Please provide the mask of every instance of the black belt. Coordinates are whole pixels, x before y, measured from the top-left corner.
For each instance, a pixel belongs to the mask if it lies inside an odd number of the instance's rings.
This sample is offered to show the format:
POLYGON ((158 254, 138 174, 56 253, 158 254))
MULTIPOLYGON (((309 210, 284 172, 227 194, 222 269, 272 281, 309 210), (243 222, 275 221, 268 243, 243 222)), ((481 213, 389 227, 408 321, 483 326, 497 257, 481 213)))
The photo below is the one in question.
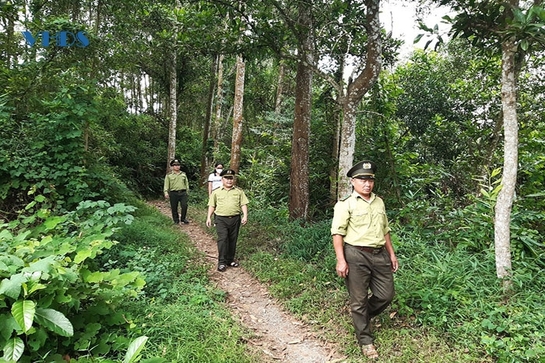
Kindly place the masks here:
POLYGON ((382 252, 384 248, 385 247, 374 248, 372 247, 358 246, 347 244, 350 246, 365 252, 374 254, 378 254, 382 252))
POLYGON ((171 192, 176 192, 174 193, 182 192, 186 192, 185 188, 184 190, 171 190, 171 192))
POLYGON ((217 215, 215 216, 226 218, 231 218, 240 217, 240 214, 236 214, 238 215, 225 216, 217 215))

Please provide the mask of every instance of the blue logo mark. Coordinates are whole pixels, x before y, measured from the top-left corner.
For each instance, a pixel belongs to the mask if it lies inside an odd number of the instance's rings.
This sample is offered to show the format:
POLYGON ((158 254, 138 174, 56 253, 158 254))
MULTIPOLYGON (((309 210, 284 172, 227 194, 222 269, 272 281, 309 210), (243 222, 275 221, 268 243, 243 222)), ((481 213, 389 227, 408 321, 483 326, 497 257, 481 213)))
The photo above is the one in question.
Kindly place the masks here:
POLYGON ((41 31, 35 37, 31 32, 27 30, 22 32, 27 44, 31 47, 35 45, 38 38, 41 38, 41 45, 44 47, 48 47, 54 40, 55 45, 61 47, 69 47, 74 46, 82 48, 89 46, 90 42, 89 39, 84 31, 79 31, 75 34, 69 31, 61 31, 56 34, 52 35, 49 31, 41 31))

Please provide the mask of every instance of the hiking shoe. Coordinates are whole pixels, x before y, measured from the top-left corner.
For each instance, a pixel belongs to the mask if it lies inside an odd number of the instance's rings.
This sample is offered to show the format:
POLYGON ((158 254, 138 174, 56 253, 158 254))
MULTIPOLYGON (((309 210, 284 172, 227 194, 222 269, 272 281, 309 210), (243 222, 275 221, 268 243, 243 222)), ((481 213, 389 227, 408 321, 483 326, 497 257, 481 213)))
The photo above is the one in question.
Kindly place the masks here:
POLYGON ((377 359, 379 356, 374 345, 372 344, 368 344, 370 345, 365 345, 361 346, 362 353, 366 358, 371 359, 377 359))

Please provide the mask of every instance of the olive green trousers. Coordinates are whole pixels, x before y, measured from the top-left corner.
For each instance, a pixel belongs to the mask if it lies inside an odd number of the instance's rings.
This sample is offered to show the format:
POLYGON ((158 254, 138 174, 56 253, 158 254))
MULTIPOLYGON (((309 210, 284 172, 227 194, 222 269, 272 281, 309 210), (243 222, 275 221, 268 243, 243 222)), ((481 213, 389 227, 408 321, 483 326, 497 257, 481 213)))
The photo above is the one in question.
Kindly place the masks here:
POLYGON ((388 253, 384 247, 380 251, 374 252, 364 251, 345 243, 344 250, 345 258, 349 267, 349 273, 345 280, 346 285, 350 296, 349 300, 352 318, 357 340, 360 346, 365 345, 372 344, 373 340, 370 323, 371 318, 379 314, 386 309, 393 299, 395 293, 393 275, 390 258, 388 253))

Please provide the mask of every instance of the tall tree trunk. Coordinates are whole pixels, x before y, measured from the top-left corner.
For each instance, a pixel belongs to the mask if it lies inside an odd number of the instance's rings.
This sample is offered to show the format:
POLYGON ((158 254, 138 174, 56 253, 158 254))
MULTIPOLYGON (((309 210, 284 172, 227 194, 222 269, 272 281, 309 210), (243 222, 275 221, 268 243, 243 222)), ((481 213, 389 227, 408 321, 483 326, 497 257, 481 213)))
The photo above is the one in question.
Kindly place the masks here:
POLYGON ((137 113, 141 113, 143 110, 144 101, 143 96, 143 79, 142 74, 140 71, 137 75, 137 99, 138 109, 137 113))
POLYGON ((355 132, 356 112, 363 96, 369 91, 380 74, 381 66, 381 53, 382 49, 381 32, 379 17, 380 0, 365 0, 367 11, 366 17, 368 38, 366 53, 366 60, 365 67, 355 80, 348 85, 346 96, 344 97, 343 110, 343 124, 341 128, 341 138, 339 156, 339 173, 338 178, 339 182, 338 193, 338 197, 346 195, 350 193, 351 187, 346 174, 352 166, 356 137, 355 132))
MULTIPOLYGON (((167 151, 167 159, 166 172, 168 173, 170 166, 170 161, 175 158, 176 148, 177 117, 177 81, 178 83, 177 74, 177 48, 178 26, 176 19, 173 28, 173 43, 171 53, 169 68, 169 116, 168 114, 169 122, 169 131, 167 151)), ((180 1, 176 0, 176 10, 181 7, 180 1)))
POLYGON ((234 96, 233 123, 230 168, 238 172, 239 171, 241 156, 242 130, 243 122, 243 99, 244 93, 245 71, 245 62, 242 56, 238 54, 236 61, 235 93, 234 96))
POLYGON ((276 117, 275 118, 273 126, 273 144, 276 145, 279 140, 277 133, 280 127, 279 121, 279 117, 281 113, 281 107, 283 99, 283 94, 284 90, 283 90, 285 75, 286 67, 284 59, 280 59, 278 65, 279 69, 278 70, 277 87, 275 101, 275 105, 274 112, 276 117))
POLYGON ((504 279, 504 288, 508 289, 511 282, 507 279, 511 273, 510 232, 510 225, 511 213, 515 190, 518 165, 518 125, 516 105, 516 80, 515 63, 516 45, 512 37, 502 42, 502 85, 501 90, 503 121, 504 125, 504 160, 502 180, 502 187, 499 193, 495 209, 495 248, 496 270, 498 278, 504 279))
MULTIPOLYGON (((330 191, 329 200, 332 205, 337 201, 338 189, 339 184, 338 175, 340 144, 340 139, 342 123, 342 105, 344 97, 343 93, 338 91, 334 107, 335 107, 332 118, 335 124, 335 125, 332 149, 332 161, 329 172, 330 188, 329 193, 330 191)), ((339 67, 335 75, 339 85, 343 85, 343 77, 346 66, 346 57, 343 53, 338 59, 339 67)))
MULTIPOLYGON (((337 200, 338 190, 338 169, 340 146, 340 139, 342 120, 341 116, 342 112, 340 109, 333 113, 335 114, 332 117, 335 124, 335 128, 334 132, 332 150, 332 161, 329 173, 330 185, 329 198, 332 205, 337 200)), ((337 103, 334 108, 338 109, 339 107, 337 103)))
MULTIPOLYGON (((89 27, 94 26, 95 36, 99 36, 100 25, 101 17, 100 19, 101 12, 100 14, 101 6, 101 0, 98 1, 96 8, 96 16, 93 20, 91 9, 89 12, 89 27), (94 20, 94 25, 93 23, 94 20)), ((84 123, 83 137, 84 139, 84 149, 86 153, 89 149, 90 129, 89 120, 84 123)), ((98 57, 95 55, 93 55, 92 66, 92 73, 98 72, 98 57)))
POLYGON ((301 55, 301 59, 298 63, 296 78, 296 87, 294 121, 291 153, 290 176, 289 215, 291 220, 297 219, 308 220, 309 194, 309 142, 312 99, 312 91, 313 71, 311 67, 314 63, 314 55, 313 22, 311 8, 307 2, 300 0, 298 4, 298 25, 300 29, 298 44, 298 50, 301 55))
POLYGON ((210 129, 212 119, 213 107, 214 93, 216 78, 216 73, 218 60, 218 56, 214 55, 211 63, 209 88, 207 104, 207 109, 204 123, 202 139, 201 167, 200 170, 201 181, 206 182, 207 175, 207 171, 209 166, 208 155, 209 151, 208 144, 210 129))
POLYGON ((95 35, 98 36, 99 36, 100 25, 101 19, 101 14, 102 0, 97 0, 96 9, 96 14, 95 31, 95 35))
POLYGON ((217 79, 216 102, 215 117, 214 124, 212 128, 211 136, 214 142, 214 149, 213 154, 217 155, 219 151, 219 142, 220 136, 219 131, 221 127, 222 121, 223 92, 223 63, 224 55, 220 53, 217 63, 217 79))
POLYGON ((283 86, 285 70, 285 62, 281 59, 279 62, 279 66, 278 77, 276 94, 275 101, 275 115, 279 116, 281 109, 281 105, 283 97, 283 86))
POLYGON ((171 60, 169 66, 169 93, 169 128, 168 145, 167 166, 166 170, 168 171, 170 167, 170 161, 175 158, 176 142, 177 120, 177 74, 176 70, 177 60, 176 47, 173 47, 171 56, 171 60))
POLYGON ((5 45, 6 63, 8 69, 12 69, 12 58, 16 59, 15 54, 12 54, 14 50, 12 44, 15 44, 14 36, 15 22, 15 16, 11 10, 9 14, 5 20, 6 28, 6 39, 7 41, 5 45))

